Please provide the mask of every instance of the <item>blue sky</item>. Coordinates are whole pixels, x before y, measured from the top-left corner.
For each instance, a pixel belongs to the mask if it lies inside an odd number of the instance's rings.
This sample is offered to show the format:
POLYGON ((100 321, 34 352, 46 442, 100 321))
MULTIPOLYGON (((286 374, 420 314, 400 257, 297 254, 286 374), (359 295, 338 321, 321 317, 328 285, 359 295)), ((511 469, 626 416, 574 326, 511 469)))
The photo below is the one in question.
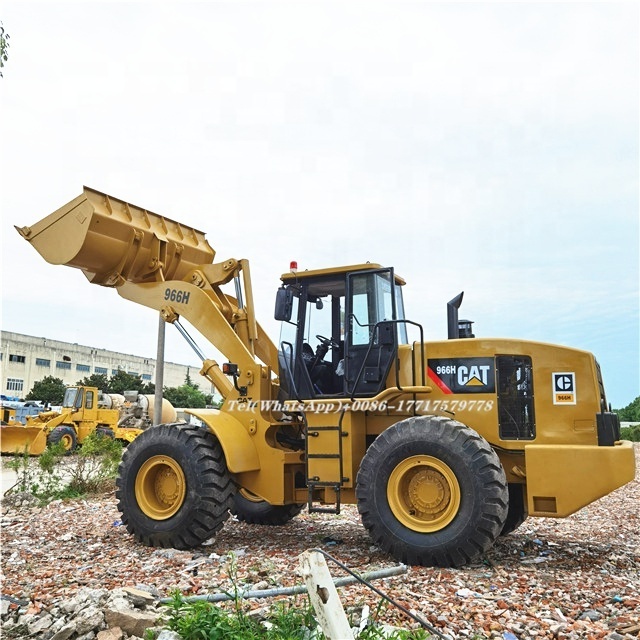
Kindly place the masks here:
MULTIPOLYGON (((12 228, 33 223, 79 194, 85 184, 205 231, 220 260, 231 257, 250 259, 258 318, 275 339, 279 326, 272 320, 274 293, 281 274, 295 258, 302 269, 370 261, 392 266, 408 281, 404 299, 409 317, 424 324, 427 339, 446 338, 445 302, 465 290, 461 315, 474 320, 475 335, 553 342, 593 351, 601 364, 610 403, 621 408, 640 394, 639 317, 639 4, 631 3, 229 2, 4 2, 0 18, 11 37, 10 57, 1 80, 2 329, 154 357, 156 313, 120 299, 114 291, 89 285, 80 271, 48 265, 12 228)), ((167 360, 197 365, 198 360, 172 326, 167 329, 167 360)))

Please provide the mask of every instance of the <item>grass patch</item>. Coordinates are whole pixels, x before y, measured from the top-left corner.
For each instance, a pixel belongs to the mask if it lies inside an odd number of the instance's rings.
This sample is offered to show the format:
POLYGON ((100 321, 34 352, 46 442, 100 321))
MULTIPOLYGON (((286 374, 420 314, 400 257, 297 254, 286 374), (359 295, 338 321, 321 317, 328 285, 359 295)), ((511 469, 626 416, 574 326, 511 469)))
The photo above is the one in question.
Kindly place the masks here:
MULTIPOLYGON (((256 616, 244 610, 239 601, 235 601, 231 609, 227 609, 217 604, 204 601, 188 601, 178 592, 173 593, 169 606, 167 628, 179 634, 182 640, 255 640, 327 640, 317 625, 311 604, 300 607, 288 602, 276 602, 264 615, 256 616)), ((389 630, 372 620, 356 637, 360 640, 376 640, 380 639, 401 640, 425 640, 433 637, 422 629, 414 630, 395 629, 389 630)), ((158 636, 151 631, 144 640, 154 640, 158 636)))

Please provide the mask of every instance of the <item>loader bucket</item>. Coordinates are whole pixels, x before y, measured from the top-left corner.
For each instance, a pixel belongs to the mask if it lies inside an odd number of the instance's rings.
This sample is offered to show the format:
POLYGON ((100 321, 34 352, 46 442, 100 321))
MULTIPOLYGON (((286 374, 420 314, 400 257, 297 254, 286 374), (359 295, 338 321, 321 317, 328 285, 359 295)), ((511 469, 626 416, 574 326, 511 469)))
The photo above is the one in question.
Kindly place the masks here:
POLYGON ((41 455, 47 447, 47 432, 40 427, 18 426, 3 426, 0 427, 0 449, 3 454, 21 454, 26 451, 29 455, 41 455))
POLYGON ((215 253, 202 232, 85 186, 82 194, 35 224, 16 229, 40 254, 48 263, 65 265, 81 269, 90 282, 106 286, 119 286, 125 282, 140 283, 183 278, 190 271, 199 266, 212 263, 215 253))

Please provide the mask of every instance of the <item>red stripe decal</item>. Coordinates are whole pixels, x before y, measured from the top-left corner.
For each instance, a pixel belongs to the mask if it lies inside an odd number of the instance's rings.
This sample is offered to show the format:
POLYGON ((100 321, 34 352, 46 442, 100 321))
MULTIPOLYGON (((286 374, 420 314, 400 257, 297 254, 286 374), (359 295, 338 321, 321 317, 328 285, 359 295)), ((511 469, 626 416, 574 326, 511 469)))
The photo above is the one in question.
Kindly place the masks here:
POLYGON ((427 372, 428 378, 440 388, 443 393, 447 394, 451 394, 453 393, 449 387, 438 377, 436 373, 435 374, 429 366, 427 372))

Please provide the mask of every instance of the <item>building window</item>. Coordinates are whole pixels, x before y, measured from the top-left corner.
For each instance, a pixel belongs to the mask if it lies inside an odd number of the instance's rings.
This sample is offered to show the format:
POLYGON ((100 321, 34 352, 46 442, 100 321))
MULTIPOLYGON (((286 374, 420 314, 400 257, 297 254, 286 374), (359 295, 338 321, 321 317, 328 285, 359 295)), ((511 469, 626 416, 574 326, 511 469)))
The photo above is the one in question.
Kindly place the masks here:
POLYGON ((51 362, 49 359, 37 358, 36 359, 36 363, 35 361, 36 366, 49 367, 51 362))
POLYGON ((130 371, 126 372, 130 375, 134 376, 138 376, 139 374, 136 372, 130 371))
POLYGON ((23 388, 23 380, 14 378, 7 378, 7 391, 11 391, 22 392, 23 388))
POLYGON ((150 374, 142 374, 142 379, 145 380, 149 381, 152 380, 152 375, 150 374))
POLYGON ((57 361, 56 364, 56 368, 59 369, 71 369, 71 362, 57 361))
POLYGON ((26 363, 25 362, 26 357, 21 355, 10 354, 9 359, 10 362, 22 363, 26 363))
POLYGON ((107 368, 103 367, 97 367, 97 365, 94 369, 94 372, 97 374, 107 375, 108 371, 107 368))
POLYGON ((78 371, 85 372, 90 372, 90 367, 89 365, 81 364, 77 364, 76 366, 76 370, 78 371))
POLYGON ((112 375, 116 375, 118 373, 119 369, 112 369, 111 372, 112 375))

